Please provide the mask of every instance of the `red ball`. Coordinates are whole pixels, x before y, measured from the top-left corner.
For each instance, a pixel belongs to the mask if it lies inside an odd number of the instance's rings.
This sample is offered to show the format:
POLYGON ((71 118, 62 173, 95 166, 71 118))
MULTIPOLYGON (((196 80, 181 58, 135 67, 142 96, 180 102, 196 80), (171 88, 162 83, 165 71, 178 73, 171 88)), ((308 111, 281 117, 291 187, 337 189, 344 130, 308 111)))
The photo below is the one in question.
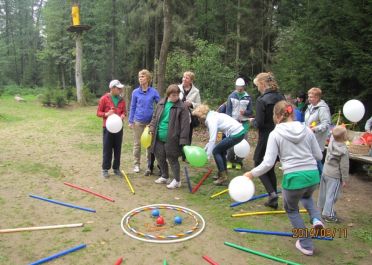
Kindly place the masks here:
POLYGON ((156 221, 156 224, 159 226, 161 226, 165 224, 164 218, 161 216, 159 216, 156 221))

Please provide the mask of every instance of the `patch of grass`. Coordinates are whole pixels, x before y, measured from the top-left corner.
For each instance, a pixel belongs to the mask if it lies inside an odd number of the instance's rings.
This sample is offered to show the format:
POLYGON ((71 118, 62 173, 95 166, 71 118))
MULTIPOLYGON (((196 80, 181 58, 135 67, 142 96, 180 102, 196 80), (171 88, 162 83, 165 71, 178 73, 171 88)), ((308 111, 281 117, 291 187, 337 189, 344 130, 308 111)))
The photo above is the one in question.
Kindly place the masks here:
POLYGON ((87 226, 83 228, 82 232, 91 232, 92 230, 92 228, 87 226))
POLYGON ((51 166, 40 163, 37 163, 25 161, 19 163, 15 163, 12 165, 12 169, 15 170, 19 171, 24 174, 45 174, 51 177, 58 179, 62 178, 62 171, 60 167, 58 166, 51 166))
POLYGON ((18 116, 6 113, 4 113, 0 115, 0 123, 2 122, 7 123, 14 122, 18 122, 23 120, 25 119, 20 116, 18 116))
POLYGON ((2 254, 0 254, 0 262, 3 264, 8 264, 9 260, 10 259, 6 256, 2 254))
POLYGON ((361 229, 356 229, 352 230, 352 234, 356 237, 360 239, 365 242, 368 242, 372 244, 372 231, 369 230, 364 228, 359 228, 361 229))
POLYGON ((84 151, 90 152, 91 153, 95 153, 101 150, 102 148, 102 143, 80 143, 76 145, 78 148, 84 151))
POLYGON ((5 203, 5 198, 4 200, 1 196, 0 199, 0 205, 4 205, 5 203))

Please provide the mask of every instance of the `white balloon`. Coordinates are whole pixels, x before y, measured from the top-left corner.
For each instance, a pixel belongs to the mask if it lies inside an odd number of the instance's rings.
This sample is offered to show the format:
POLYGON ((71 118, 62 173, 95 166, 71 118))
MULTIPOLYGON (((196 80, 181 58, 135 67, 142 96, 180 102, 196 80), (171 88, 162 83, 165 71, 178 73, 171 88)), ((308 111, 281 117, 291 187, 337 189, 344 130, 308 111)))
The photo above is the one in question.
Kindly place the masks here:
POLYGON ((117 133, 121 130, 123 126, 122 120, 117 114, 113 114, 109 116, 106 121, 106 127, 109 132, 113 133, 117 133))
POLYGON ((231 180, 228 187, 229 194, 231 198, 235 201, 239 202, 243 202, 247 201, 252 198, 255 192, 255 187, 253 181, 247 177, 243 176, 238 176, 231 180))
POLYGON ((248 142, 244 139, 240 142, 240 143, 235 145, 234 148, 234 152, 239 158, 243 158, 247 157, 250 151, 250 146, 248 142))
POLYGON ((346 102, 343 107, 343 113, 344 115, 349 121, 354 122, 359 122, 363 117, 365 113, 365 108, 363 104, 363 103, 358 100, 353 99, 346 102))

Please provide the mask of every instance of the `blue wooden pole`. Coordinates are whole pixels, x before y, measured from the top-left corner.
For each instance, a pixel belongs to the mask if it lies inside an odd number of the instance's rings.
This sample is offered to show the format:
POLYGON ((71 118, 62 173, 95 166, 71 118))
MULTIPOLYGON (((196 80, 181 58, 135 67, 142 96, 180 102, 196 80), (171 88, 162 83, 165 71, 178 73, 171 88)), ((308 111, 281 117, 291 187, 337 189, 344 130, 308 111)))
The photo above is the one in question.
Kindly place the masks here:
POLYGON ((41 200, 52 203, 68 207, 73 208, 90 212, 96 212, 96 210, 90 208, 82 207, 67 203, 55 200, 49 199, 39 196, 30 194, 29 196, 32 198, 38 199, 41 200))
POLYGON ((185 165, 184 169, 187 182, 190 193, 192 193, 192 188, 191 183, 188 172, 187 168, 185 165))
MULTIPOLYGON (((235 207, 248 202, 256 200, 262 198, 267 197, 270 195, 267 193, 263 193, 265 194, 262 194, 255 196, 248 200, 244 202, 236 202, 231 204, 230 207, 235 207)), ((281 191, 278 191, 278 193, 281 193, 281 191)))
POLYGON ((75 251, 79 250, 86 247, 86 244, 81 244, 77 246, 60 252, 52 255, 50 256, 39 260, 31 263, 28 265, 36 265, 40 264, 45 263, 52 260, 68 254, 75 251))
MULTIPOLYGON (((258 234, 271 235, 284 236, 289 237, 293 237, 293 233, 287 232, 272 231, 262 230, 256 230, 240 228, 235 228, 234 231, 237 232, 253 233, 258 234)), ((322 237, 318 236, 316 237, 311 237, 314 239, 322 240, 326 240, 330 241, 334 239, 330 237, 322 237)))

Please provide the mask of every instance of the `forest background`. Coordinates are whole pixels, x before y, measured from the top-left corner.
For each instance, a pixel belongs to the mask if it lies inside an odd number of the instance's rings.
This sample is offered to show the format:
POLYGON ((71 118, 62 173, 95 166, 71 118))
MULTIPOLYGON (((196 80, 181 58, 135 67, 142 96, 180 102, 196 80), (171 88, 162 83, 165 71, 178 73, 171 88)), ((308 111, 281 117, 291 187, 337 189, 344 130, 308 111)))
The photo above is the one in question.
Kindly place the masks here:
MULTIPOLYGON (((137 75, 139 70, 146 68, 154 73, 153 85, 162 93, 169 84, 181 82, 183 70, 193 70, 196 74, 195 85, 200 89, 203 100, 215 105, 223 103, 233 89, 235 77, 243 77, 248 83, 248 91, 255 98, 258 94, 252 83, 254 76, 262 71, 272 71, 278 79, 281 91, 295 96, 301 91, 305 92, 314 85, 324 90, 324 98, 335 113, 349 99, 355 98, 363 101, 367 111, 364 120, 371 116, 372 110, 368 104, 372 99, 372 0, 185 0, 181 1, 171 0, 79 0, 81 22, 93 28, 83 34, 83 66, 84 94, 87 99, 95 99, 105 92, 111 79, 119 79, 131 89, 138 85, 137 75)), ((20 94, 45 90, 72 100, 76 96, 75 81, 75 35, 67 31, 71 23, 71 0, 0 0, 0 88, 3 93, 20 94)))

